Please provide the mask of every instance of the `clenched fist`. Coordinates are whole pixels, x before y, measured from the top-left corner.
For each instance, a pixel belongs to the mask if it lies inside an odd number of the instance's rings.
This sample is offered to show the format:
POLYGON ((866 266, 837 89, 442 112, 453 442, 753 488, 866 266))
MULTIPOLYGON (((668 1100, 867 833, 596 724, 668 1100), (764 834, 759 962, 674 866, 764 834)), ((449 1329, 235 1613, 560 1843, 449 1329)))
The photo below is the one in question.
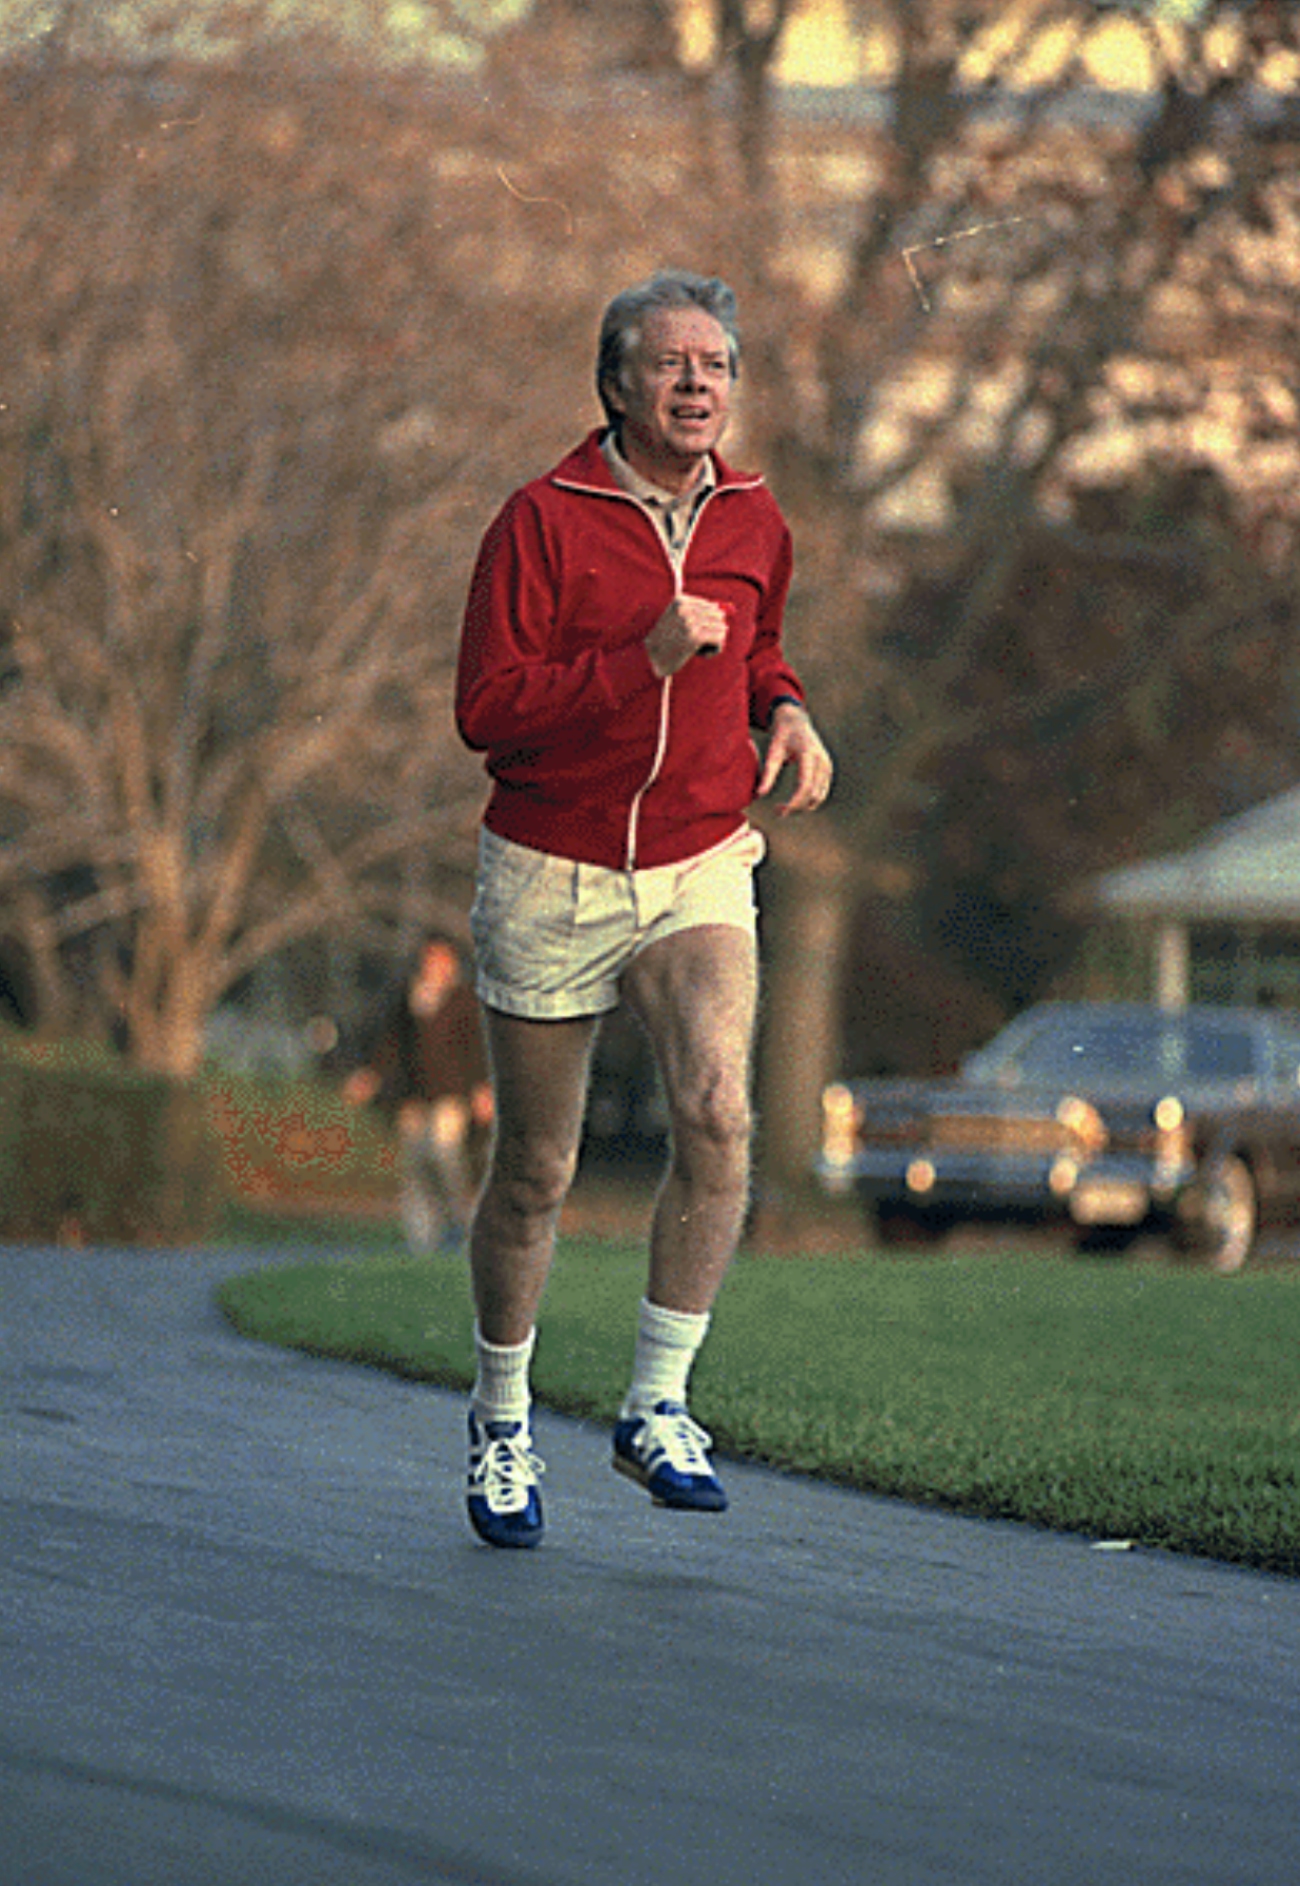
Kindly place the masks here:
POLYGON ((728 630, 727 613, 722 605, 702 597, 682 595, 665 611, 647 637, 645 645, 647 655, 657 676, 664 678, 677 672, 695 656, 716 654, 725 642, 728 630))

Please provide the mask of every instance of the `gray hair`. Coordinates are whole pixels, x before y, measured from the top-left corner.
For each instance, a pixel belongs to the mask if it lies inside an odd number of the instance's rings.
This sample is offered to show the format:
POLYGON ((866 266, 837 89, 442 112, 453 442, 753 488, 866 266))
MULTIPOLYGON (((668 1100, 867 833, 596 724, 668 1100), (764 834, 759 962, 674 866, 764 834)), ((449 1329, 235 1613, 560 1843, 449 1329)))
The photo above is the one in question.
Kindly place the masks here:
POLYGON ((605 311, 600 328, 596 372, 597 390, 608 420, 616 416, 607 396, 607 388, 622 386, 628 359, 638 348, 646 321, 660 310, 698 308, 714 318, 722 328, 726 337, 732 377, 738 373, 740 346, 734 291, 723 281, 680 270, 659 271, 647 281, 627 289, 614 298, 605 311))

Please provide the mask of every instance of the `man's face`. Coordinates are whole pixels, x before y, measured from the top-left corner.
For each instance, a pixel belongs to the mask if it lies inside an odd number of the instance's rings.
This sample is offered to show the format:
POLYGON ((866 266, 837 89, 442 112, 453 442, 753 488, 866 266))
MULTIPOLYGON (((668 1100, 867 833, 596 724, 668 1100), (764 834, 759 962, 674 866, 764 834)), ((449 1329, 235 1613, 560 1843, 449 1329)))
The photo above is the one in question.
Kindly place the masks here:
POLYGON ((732 379, 726 335, 720 323, 700 308, 658 310, 646 320, 639 347, 626 360, 622 385, 608 389, 610 401, 622 418, 621 441, 625 457, 646 476, 677 484, 696 473, 705 456, 719 443, 729 415, 732 379))

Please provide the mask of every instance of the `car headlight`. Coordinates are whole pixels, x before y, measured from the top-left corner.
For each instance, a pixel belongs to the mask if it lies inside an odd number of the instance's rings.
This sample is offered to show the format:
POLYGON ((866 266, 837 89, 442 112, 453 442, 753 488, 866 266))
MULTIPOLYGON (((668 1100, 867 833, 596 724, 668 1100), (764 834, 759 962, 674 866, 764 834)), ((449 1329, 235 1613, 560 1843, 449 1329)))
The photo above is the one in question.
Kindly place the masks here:
POLYGON ((1056 1120, 1072 1135, 1085 1158, 1093 1158, 1105 1149, 1109 1139, 1108 1129, 1096 1107, 1082 1098, 1073 1095, 1062 1098, 1056 1109, 1056 1120))
POLYGON ((1189 1162, 1192 1152, 1192 1130, 1183 1104, 1177 1096, 1169 1095, 1160 1099, 1153 1110, 1153 1120, 1156 1130, 1155 1154, 1158 1164, 1163 1167, 1176 1168, 1189 1162))
POLYGON ((842 1083, 832 1083, 824 1089, 822 1097, 822 1153, 827 1166, 847 1167, 854 1157, 861 1120, 860 1109, 850 1088, 842 1083))

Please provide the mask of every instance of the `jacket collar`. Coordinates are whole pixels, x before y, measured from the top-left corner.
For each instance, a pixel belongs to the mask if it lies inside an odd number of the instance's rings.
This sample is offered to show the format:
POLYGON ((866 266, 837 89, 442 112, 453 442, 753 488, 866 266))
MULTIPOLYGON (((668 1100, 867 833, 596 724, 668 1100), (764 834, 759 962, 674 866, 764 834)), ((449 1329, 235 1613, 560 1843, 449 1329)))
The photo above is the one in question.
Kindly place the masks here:
MULTIPOLYGON (((591 490, 618 496, 627 496, 614 477, 600 446, 607 428, 601 427, 593 430, 574 451, 568 454, 550 474, 550 482, 572 489, 591 490)), ((765 482, 760 475, 740 472, 729 466, 715 450, 712 457, 717 479, 716 490, 758 488, 765 482)))

